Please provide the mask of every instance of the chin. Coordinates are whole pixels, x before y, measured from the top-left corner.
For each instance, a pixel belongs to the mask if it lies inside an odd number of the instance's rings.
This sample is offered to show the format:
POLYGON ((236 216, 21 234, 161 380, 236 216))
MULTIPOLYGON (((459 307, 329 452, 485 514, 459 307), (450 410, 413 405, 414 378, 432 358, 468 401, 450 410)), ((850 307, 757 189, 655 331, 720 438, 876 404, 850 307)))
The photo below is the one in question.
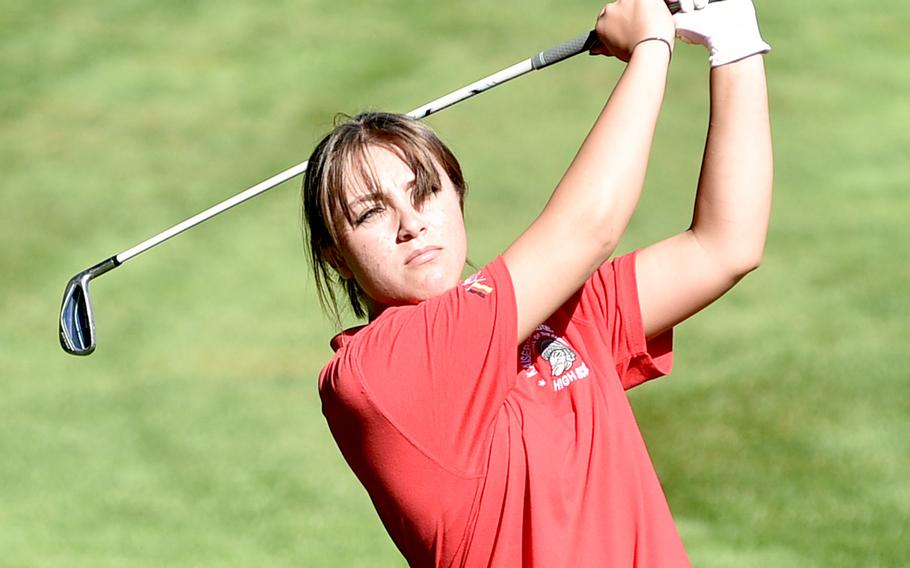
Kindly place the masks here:
POLYGON ((421 299, 424 300, 443 294, 456 287, 460 281, 460 273, 453 273, 449 271, 440 270, 426 276, 423 280, 421 287, 421 299))

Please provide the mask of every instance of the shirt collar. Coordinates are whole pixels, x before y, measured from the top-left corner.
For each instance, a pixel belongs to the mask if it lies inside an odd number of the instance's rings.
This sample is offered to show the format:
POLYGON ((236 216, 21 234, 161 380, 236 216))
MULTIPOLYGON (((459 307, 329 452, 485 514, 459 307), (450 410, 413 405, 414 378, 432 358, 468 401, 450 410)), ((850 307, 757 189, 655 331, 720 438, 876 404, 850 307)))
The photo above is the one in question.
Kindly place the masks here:
POLYGON ((347 345, 359 331, 366 327, 365 325, 359 325, 345 330, 333 337, 330 342, 331 348, 336 352, 347 345))

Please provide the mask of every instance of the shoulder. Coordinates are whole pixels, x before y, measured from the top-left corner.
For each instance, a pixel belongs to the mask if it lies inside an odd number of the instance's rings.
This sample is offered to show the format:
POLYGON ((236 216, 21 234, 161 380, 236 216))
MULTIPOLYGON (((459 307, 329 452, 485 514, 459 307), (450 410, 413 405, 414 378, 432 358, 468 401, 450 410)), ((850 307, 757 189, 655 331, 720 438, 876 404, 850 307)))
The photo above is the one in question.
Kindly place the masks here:
POLYGON ((390 307, 370 323, 343 331, 331 340, 334 355, 321 374, 320 389, 326 387, 329 380, 354 373, 374 375, 393 370, 399 373, 408 369, 420 369, 429 365, 428 359, 443 360, 445 353, 457 352, 474 343, 488 341, 491 335, 514 335, 514 296, 508 271, 501 257, 497 258, 445 293, 414 305, 390 307))

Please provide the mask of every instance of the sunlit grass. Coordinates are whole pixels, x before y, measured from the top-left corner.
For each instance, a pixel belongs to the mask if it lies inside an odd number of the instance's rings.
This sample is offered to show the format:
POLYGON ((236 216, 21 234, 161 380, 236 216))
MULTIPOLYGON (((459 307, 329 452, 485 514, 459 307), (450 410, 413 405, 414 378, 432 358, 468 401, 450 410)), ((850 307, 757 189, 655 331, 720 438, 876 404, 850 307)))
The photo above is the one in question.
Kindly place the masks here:
MULTIPOLYGON (((0 347, 0 564, 15 566, 185 566, 208 565, 401 566, 364 492, 341 459, 321 416, 314 378, 330 353, 331 326, 320 313, 301 249, 295 181, 172 241, 92 283, 99 335, 99 350, 87 360, 68 357, 55 344, 60 295, 69 276, 305 158, 336 113, 375 108, 405 111, 589 28, 597 7, 584 4, 466 2, 415 8, 392 0, 364 5, 308 0, 262 4, 198 2, 32 2, 0 11, 0 192, 4 203, 0 228, 0 347)), ((777 167, 774 218, 764 265, 726 298, 678 329, 675 374, 631 394, 637 415, 693 562, 698 566, 905 566, 910 538, 908 316, 907 222, 910 70, 907 15, 838 1, 820 18, 815 3, 760 3, 764 33, 776 49, 768 58, 777 167)), ((462 159, 471 189, 467 209, 472 261, 481 265, 503 249, 540 210, 620 72, 618 63, 581 57, 464 103, 430 120, 462 159)), ((705 128, 707 71, 702 52, 682 44, 677 50, 645 194, 622 248, 627 251, 686 227, 705 128)))

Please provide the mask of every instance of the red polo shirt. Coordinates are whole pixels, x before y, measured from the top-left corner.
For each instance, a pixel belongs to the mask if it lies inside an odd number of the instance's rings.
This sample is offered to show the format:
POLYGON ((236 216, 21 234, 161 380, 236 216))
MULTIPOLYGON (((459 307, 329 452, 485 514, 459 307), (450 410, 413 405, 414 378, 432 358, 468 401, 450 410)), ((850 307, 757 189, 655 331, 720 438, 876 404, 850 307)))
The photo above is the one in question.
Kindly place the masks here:
POLYGON ((416 305, 388 309, 366 327, 346 331, 332 341, 337 354, 321 373, 320 388, 324 413, 339 449, 368 492, 386 529, 408 562, 415 566, 598 566, 676 567, 690 566, 624 391, 668 372, 672 364, 672 337, 670 331, 648 343, 644 337, 637 295, 634 253, 603 265, 578 292, 519 346, 517 341, 515 297, 507 267, 500 257, 451 292, 416 305))

